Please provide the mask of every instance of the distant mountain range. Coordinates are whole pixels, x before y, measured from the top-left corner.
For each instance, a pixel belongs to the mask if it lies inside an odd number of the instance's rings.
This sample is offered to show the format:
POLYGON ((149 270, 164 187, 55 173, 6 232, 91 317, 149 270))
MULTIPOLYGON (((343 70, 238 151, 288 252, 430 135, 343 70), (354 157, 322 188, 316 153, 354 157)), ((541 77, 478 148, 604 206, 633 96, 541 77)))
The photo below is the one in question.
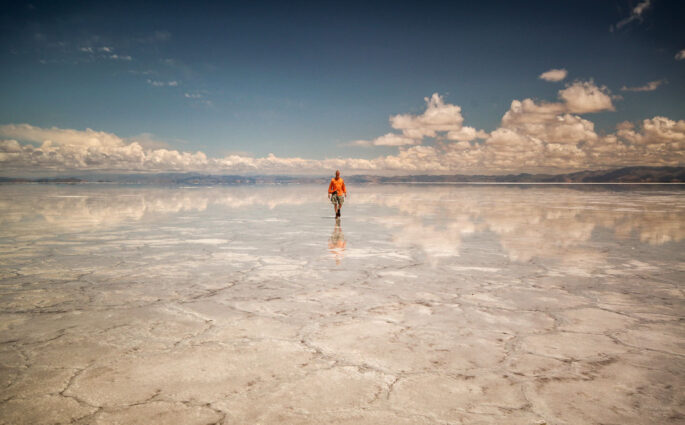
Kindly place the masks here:
MULTIPOLYGON (((685 183, 685 167, 653 167, 637 166, 608 170, 583 171, 564 174, 530 174, 526 173, 503 175, 419 175, 397 176, 356 175, 344 176, 345 180, 351 183, 685 183)), ((327 183, 331 177, 302 177, 269 175, 251 176, 229 175, 207 175, 191 173, 165 173, 161 174, 104 174, 83 176, 44 178, 18 178, 0 177, 0 183, 63 183, 67 184, 86 183, 151 184, 196 185, 204 186, 213 185, 264 184, 286 184, 327 183)))
POLYGON ((432 182, 477 183, 616 183, 685 183, 685 167, 640 167, 628 167, 610 170, 583 171, 564 174, 530 174, 526 173, 503 175, 422 175, 387 177, 369 176, 353 176, 360 181, 391 183, 407 182, 426 183, 432 182))

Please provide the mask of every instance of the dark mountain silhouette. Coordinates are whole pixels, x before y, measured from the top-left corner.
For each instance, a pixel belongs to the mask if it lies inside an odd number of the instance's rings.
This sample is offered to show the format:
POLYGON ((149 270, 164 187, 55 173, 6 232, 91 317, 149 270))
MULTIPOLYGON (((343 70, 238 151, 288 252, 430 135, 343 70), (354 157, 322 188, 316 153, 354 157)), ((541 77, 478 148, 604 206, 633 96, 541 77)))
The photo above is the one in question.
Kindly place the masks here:
MULTIPOLYGON (((526 173, 502 175, 418 175, 396 176, 359 175, 344 176, 347 182, 354 183, 685 183, 685 167, 658 167, 636 166, 609 170, 591 170, 562 174, 532 174, 526 173)), ((272 175, 242 176, 238 175, 207 175, 192 173, 161 173, 157 174, 99 174, 64 177, 20 178, 0 177, 0 183, 55 183, 68 184, 91 183, 144 184, 175 185, 203 185, 268 184, 286 184, 327 183, 330 177, 319 177, 272 175)))

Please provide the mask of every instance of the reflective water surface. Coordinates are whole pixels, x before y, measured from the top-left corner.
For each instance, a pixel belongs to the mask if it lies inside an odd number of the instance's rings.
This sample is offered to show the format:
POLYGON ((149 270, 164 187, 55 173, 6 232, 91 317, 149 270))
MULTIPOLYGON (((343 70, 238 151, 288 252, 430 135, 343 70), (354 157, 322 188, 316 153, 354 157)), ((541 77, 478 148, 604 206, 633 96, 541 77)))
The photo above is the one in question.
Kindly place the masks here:
POLYGON ((685 334, 683 330, 685 258, 685 191, 679 186, 643 186, 373 185, 352 187, 338 222, 322 187, 292 185, 201 188, 88 185, 0 185, 0 424, 74 423, 93 424, 136 423, 388 423, 508 423, 513 424, 680 423, 685 416, 685 334))

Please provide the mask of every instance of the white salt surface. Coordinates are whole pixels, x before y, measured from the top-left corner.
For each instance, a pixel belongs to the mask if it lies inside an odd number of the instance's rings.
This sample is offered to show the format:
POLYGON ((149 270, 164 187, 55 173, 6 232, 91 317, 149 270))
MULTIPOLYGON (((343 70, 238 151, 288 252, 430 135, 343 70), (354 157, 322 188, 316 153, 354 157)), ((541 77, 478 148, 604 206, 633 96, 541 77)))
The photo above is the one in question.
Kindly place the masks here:
POLYGON ((336 224, 323 186, 252 186, 201 188, 5 185, 0 193, 0 424, 463 424, 673 424, 685 421, 685 339, 684 316, 685 191, 679 187, 371 185, 351 187, 340 224, 336 224))

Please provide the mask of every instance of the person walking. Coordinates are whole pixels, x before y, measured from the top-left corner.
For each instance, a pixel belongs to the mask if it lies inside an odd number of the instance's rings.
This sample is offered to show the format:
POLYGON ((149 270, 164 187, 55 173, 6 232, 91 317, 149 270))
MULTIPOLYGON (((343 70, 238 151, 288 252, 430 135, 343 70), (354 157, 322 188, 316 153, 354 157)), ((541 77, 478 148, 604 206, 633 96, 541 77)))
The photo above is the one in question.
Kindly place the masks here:
POLYGON ((333 204, 335 212, 336 219, 340 218, 341 214, 341 210, 344 200, 347 195, 346 189, 344 181, 340 176, 340 171, 336 169, 335 178, 332 178, 328 188, 328 194, 329 198, 333 204))

